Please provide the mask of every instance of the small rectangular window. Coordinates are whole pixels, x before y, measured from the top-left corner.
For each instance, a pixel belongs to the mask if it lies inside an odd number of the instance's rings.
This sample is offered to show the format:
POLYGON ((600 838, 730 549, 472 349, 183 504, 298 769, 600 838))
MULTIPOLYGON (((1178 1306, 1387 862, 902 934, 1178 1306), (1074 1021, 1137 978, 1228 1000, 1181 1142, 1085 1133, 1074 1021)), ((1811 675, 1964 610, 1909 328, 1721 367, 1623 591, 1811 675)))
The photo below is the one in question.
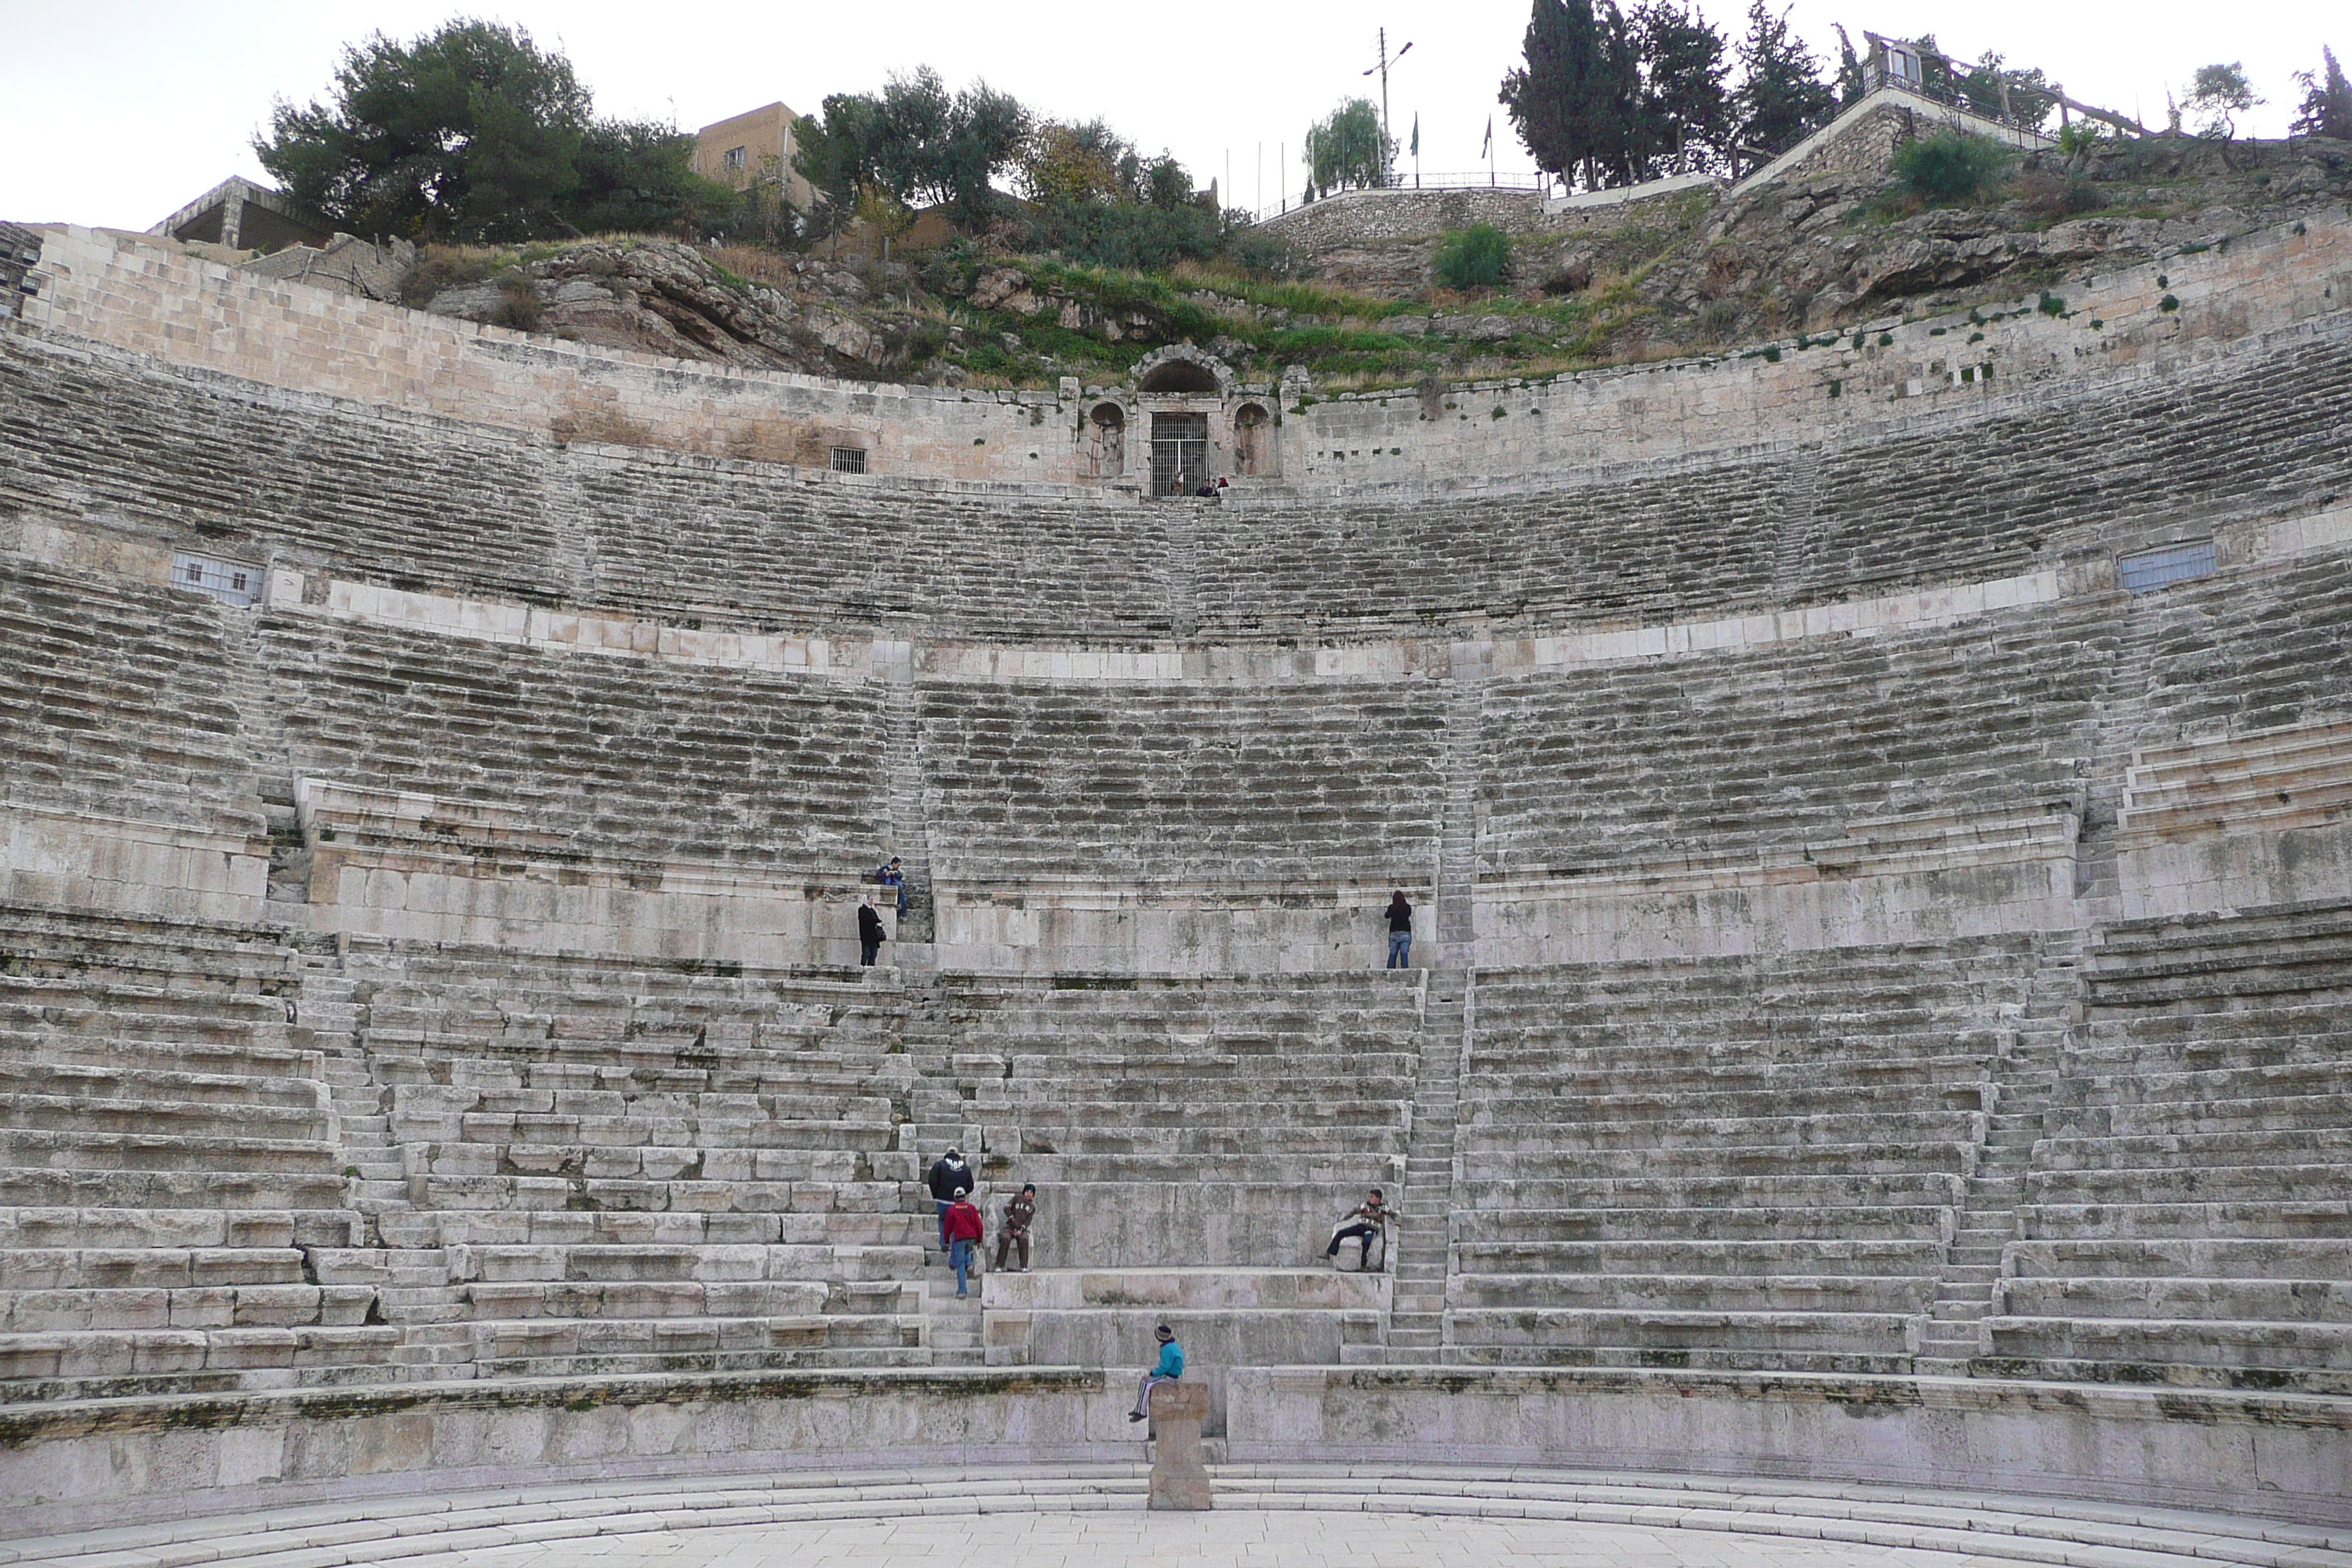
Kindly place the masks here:
POLYGON ((232 605, 249 606, 258 602, 259 569, 222 560, 182 552, 173 556, 173 577, 176 584, 204 593, 232 605))
POLYGON ((833 447, 831 450, 831 468, 834 472, 858 474, 865 473, 866 452, 862 448, 848 447, 833 447))
POLYGON ((731 169, 740 169, 746 166, 748 149, 744 147, 738 147, 729 150, 722 155, 725 166, 731 169))
POLYGON ((2205 540, 2146 551, 2119 558, 2118 564, 2122 587, 2135 594, 2147 593, 2179 582, 2212 575, 2217 566, 2215 542, 2205 540))

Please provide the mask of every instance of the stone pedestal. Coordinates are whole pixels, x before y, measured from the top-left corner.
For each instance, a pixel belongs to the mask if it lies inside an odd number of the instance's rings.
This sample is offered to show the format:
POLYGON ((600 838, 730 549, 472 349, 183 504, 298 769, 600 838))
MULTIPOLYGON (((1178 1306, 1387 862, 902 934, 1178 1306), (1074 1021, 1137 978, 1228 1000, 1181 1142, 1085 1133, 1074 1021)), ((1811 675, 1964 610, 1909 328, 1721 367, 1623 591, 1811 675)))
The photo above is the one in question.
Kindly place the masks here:
POLYGON ((1189 1376, 1179 1383, 1156 1386, 1150 1403, 1152 1433, 1156 1445, 1150 1482, 1148 1507, 1152 1510, 1202 1510, 1213 1509, 1213 1485, 1202 1458, 1202 1426, 1209 1409, 1209 1387, 1189 1376))

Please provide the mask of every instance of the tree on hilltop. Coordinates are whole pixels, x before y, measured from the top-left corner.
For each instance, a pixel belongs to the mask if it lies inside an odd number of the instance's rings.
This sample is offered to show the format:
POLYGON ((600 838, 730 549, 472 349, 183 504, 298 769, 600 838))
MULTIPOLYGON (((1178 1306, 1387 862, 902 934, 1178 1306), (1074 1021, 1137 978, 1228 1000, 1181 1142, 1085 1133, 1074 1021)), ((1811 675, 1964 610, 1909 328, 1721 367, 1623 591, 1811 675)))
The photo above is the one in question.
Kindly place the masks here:
POLYGON ((1380 186, 1396 146, 1382 132, 1378 108, 1366 99, 1357 97, 1309 126, 1302 155, 1309 170, 1307 201, 1338 189, 1380 186))
POLYGON ((1726 40, 1700 13, 1675 0, 1641 0, 1630 16, 1608 0, 1536 0, 1524 42, 1524 63, 1506 76, 1498 97, 1538 167, 1569 183, 1593 188, 1623 185, 1717 163, 1728 148, 1731 114, 1725 82, 1726 40))
POLYGON ((1775 15, 1763 0, 1750 0, 1748 32, 1738 48, 1745 77, 1735 97, 1740 142, 1747 147, 1773 155, 1784 151, 1832 118, 1838 109, 1836 92, 1822 78, 1810 48, 1790 31, 1786 9, 1775 15))
POLYGON ((298 107, 281 98, 273 110, 270 131, 253 144, 261 163, 298 202, 352 233, 467 241, 529 239, 613 227, 658 228, 731 205, 733 193, 691 174, 692 138, 655 123, 598 120, 590 95, 562 54, 541 49, 523 28, 459 18, 405 45, 378 34, 344 50, 331 100, 298 107))
POLYGON ((980 81, 951 93, 936 70, 924 66, 909 75, 892 75, 881 93, 831 94, 823 100, 821 117, 803 118, 795 129, 795 167, 820 193, 828 214, 820 217, 821 226, 840 226, 871 191, 878 191, 908 206, 943 205, 951 208, 960 225, 983 227, 999 210, 993 180, 1014 164, 1029 137, 1033 116, 1017 100, 980 81))
POLYGON ((2233 139, 2236 117, 2265 101, 2254 93, 2240 62, 2210 64, 2197 68, 2184 107, 2200 117, 2200 133, 2226 142, 2233 139))
POLYGON ((2295 79, 2305 91, 2291 132, 2299 136, 2315 136, 2352 142, 2352 85, 2330 47, 2323 47, 2323 69, 2295 73, 2295 79))

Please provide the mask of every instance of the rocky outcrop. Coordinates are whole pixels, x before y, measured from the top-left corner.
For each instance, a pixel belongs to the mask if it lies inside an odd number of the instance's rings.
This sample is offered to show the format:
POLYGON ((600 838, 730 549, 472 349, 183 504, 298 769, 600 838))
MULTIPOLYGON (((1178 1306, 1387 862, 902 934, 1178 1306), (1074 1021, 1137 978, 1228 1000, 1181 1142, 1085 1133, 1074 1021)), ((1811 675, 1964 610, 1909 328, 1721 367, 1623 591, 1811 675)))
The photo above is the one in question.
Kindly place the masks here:
POLYGON ((787 289, 731 277, 691 245, 649 242, 583 244, 484 280, 442 288, 423 303, 431 311, 614 347, 634 349, 694 361, 841 375, 869 374, 902 365, 914 331, 908 316, 870 309, 871 288, 852 270, 811 257, 790 261, 795 287, 787 289))

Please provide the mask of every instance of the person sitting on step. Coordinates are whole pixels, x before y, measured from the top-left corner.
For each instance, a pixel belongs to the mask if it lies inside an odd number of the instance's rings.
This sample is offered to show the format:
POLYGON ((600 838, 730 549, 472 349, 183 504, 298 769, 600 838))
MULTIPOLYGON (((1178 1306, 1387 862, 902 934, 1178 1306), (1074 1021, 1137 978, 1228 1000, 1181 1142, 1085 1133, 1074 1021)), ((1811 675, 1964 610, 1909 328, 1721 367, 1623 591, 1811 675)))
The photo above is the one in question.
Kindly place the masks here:
POLYGON ((1381 1272, 1385 1261, 1385 1226, 1394 1218, 1394 1212, 1385 1205, 1381 1188, 1370 1188, 1367 1200, 1340 1220, 1333 1232, 1327 1248, 1327 1258, 1336 1258, 1342 1242, 1352 1237, 1360 1240, 1359 1272, 1381 1272))
POLYGON ((1036 1189, 1034 1184, 1024 1184, 1017 1194, 1004 1204, 996 1244, 993 1267, 999 1271, 1006 1270, 1009 1247, 1017 1247, 1018 1272, 1027 1272, 1030 1267, 1031 1252, 1030 1229, 1035 1212, 1036 1189))
POLYGON ((1153 1390, 1159 1384, 1180 1382, 1184 1369, 1184 1354, 1171 1326, 1162 1322, 1156 1327, 1155 1335, 1159 1344, 1159 1356, 1155 1367, 1142 1375, 1136 1406, 1129 1414, 1130 1422, 1139 1422, 1148 1418, 1150 1399, 1153 1390))

